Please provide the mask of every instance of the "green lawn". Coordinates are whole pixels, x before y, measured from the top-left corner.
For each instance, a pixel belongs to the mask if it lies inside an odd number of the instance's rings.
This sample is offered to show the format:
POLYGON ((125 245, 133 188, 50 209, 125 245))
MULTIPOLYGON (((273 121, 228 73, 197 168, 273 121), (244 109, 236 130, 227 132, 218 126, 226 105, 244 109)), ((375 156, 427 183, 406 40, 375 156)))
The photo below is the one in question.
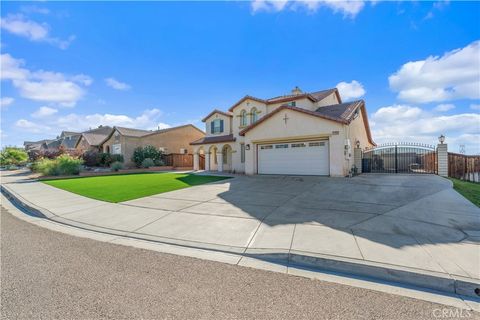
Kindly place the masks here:
POLYGON ((449 179, 453 182, 454 189, 477 206, 480 207, 480 184, 478 183, 470 182, 452 178, 449 179))
POLYGON ((87 197, 104 201, 115 203, 185 188, 192 186, 228 179, 228 177, 208 176, 191 174, 169 173, 143 173, 141 174, 133 174, 87 177, 74 178, 54 180, 44 180, 43 182, 49 185, 87 197))

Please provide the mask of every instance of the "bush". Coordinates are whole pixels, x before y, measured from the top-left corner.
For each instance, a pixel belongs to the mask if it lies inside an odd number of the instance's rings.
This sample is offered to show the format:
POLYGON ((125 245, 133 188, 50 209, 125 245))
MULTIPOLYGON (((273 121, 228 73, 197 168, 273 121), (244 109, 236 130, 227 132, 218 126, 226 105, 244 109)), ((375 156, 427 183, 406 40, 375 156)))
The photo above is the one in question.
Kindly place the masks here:
POLYGON ((119 161, 116 161, 112 163, 110 167, 111 167, 112 170, 116 172, 120 170, 121 169, 123 169, 123 163, 119 161))
POLYGON ((82 157, 85 165, 91 167, 98 166, 99 164, 99 155, 97 151, 86 151, 83 155, 82 157))
POLYGON ((28 155, 26 151, 20 148, 12 147, 5 147, 0 153, 0 165, 5 166, 9 166, 14 165, 12 166, 25 165, 28 160, 28 155))
POLYGON ((34 162, 31 166, 31 170, 34 172, 40 173, 44 175, 55 175, 55 160, 54 160, 47 158, 40 158, 40 159, 34 162))
POLYGON ((44 175, 76 175, 80 172, 83 161, 82 159, 77 158, 64 154, 55 159, 42 158, 33 163, 31 167, 32 171, 40 173, 44 175))
POLYGON ((153 160, 154 159, 149 158, 145 158, 142 162, 141 166, 144 168, 149 168, 154 166, 155 164, 153 160))
POLYGON ((98 154, 99 160, 99 166, 105 167, 109 167, 113 161, 112 156, 110 153, 100 153, 98 154))
POLYGON ((163 161, 163 152, 150 145, 148 145, 144 147, 139 147, 135 149, 132 157, 132 161, 135 163, 137 167, 141 167, 143 166, 143 162, 146 158, 150 159, 155 163, 159 161, 163 161))
POLYGON ((60 156, 55 160, 56 162, 56 171, 57 171, 59 175, 78 175, 80 172, 83 163, 83 159, 75 158, 69 155, 65 154, 60 156))
POLYGON ((124 156, 121 154, 111 154, 112 163, 113 162, 118 162, 123 163, 124 161, 124 156))

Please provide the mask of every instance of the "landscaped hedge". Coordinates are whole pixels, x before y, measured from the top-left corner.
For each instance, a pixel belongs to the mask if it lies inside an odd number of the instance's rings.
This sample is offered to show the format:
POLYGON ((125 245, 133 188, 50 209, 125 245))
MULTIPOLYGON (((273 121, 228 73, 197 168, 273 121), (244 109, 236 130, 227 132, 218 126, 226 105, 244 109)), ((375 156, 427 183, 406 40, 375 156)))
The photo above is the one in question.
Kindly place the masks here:
MULTIPOLYGON (((147 159, 151 159, 153 163, 153 165, 162 166, 164 165, 164 153, 153 146, 149 145, 143 147, 139 147, 135 149, 132 157, 132 161, 136 164, 137 167, 144 167, 144 161, 147 159)), ((147 165, 151 166, 150 160, 147 160, 147 165)))
POLYGON ((101 153, 100 153, 96 151, 88 151, 84 153, 82 157, 86 166, 93 167, 110 167, 110 165, 114 162, 119 162, 123 163, 124 159, 123 155, 119 154, 101 153))
POLYGON ((66 154, 64 154, 54 159, 42 158, 34 162, 31 167, 31 170, 48 176, 67 175, 79 175, 83 162, 83 160, 66 154))

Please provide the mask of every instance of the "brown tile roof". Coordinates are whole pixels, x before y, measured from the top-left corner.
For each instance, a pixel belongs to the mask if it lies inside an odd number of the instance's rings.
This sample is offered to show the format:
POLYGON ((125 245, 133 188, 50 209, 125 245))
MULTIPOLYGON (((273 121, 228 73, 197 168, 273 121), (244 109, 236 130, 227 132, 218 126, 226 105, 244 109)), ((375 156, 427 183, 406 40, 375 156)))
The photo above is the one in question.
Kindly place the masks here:
POLYGON ((188 124, 184 125, 168 128, 157 130, 146 130, 130 128, 120 127, 114 127, 109 135, 105 137, 103 141, 100 144, 100 145, 104 143, 112 136, 115 131, 115 129, 122 135, 132 137, 138 137, 138 138, 147 136, 151 135, 160 134, 171 131, 183 128, 190 127, 191 127, 204 134, 204 132, 198 128, 191 124, 188 124))
POLYGON ((356 101, 345 103, 319 107, 315 112, 319 113, 326 116, 342 121, 344 120, 350 122, 355 110, 362 104, 364 104, 363 100, 356 101))
POLYGON ((221 114, 225 116, 232 117, 232 114, 231 113, 227 113, 219 110, 218 109, 214 109, 214 110, 207 115, 207 116, 202 119, 202 122, 204 122, 210 117, 214 114, 217 113, 221 114))
POLYGON ((99 146, 107 136, 109 136, 113 130, 114 129, 108 126, 101 126, 101 127, 83 132, 82 135, 88 143, 92 146, 99 146))
POLYGON ((349 124, 353 119, 354 112, 360 107, 364 121, 365 129, 369 140, 374 146, 375 144, 371 136, 371 133, 366 112, 365 102, 362 100, 352 102, 320 107, 315 111, 311 111, 306 109, 285 105, 279 107, 270 113, 261 118, 256 122, 248 126, 238 134, 244 137, 245 133, 262 123, 277 113, 283 110, 291 110, 332 121, 344 124, 349 124))
POLYGON ((229 142, 233 142, 237 139, 233 137, 233 134, 228 134, 230 135, 219 136, 205 137, 192 142, 189 144, 192 145, 208 144, 212 143, 229 142))
POLYGON ((152 133, 152 131, 150 130, 145 130, 132 128, 120 127, 114 127, 121 135, 133 137, 139 137, 152 133))
POLYGON ((230 112, 232 112, 234 108, 246 100, 249 99, 263 103, 268 104, 273 104, 292 101, 300 99, 307 98, 313 102, 317 102, 322 100, 332 93, 336 94, 340 103, 341 99, 337 88, 330 89, 309 93, 294 94, 286 95, 279 96, 267 99, 262 99, 247 95, 241 99, 231 107, 229 109, 230 112))

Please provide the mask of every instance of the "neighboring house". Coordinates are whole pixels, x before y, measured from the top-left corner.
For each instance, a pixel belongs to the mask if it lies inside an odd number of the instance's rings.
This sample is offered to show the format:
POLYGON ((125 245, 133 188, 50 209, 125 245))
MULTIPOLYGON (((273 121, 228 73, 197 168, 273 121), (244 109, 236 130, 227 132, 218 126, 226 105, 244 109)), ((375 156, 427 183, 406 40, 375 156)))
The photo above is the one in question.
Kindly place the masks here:
POLYGON ((102 152, 102 142, 113 132, 113 128, 109 126, 99 126, 98 128, 89 130, 81 133, 81 136, 76 143, 75 147, 79 152, 94 151, 102 152))
POLYGON ((37 152, 43 151, 47 149, 47 144, 53 141, 54 140, 47 139, 43 139, 45 140, 35 141, 36 142, 29 141, 25 141, 24 143, 24 147, 27 152, 32 151, 39 151, 37 152))
POLYGON ((176 127, 152 131, 118 127, 114 127, 110 134, 101 142, 102 151, 114 154, 123 154, 126 166, 135 166, 131 160, 135 148, 151 145, 166 153, 193 153, 193 148, 190 144, 191 141, 199 139, 205 136, 204 132, 190 124, 176 127))
POLYGON ((268 99, 261 99, 250 96, 246 96, 236 103, 226 112, 214 110, 202 120, 206 125, 206 136, 191 143, 194 147, 194 169, 200 169, 200 157, 205 157, 205 169, 210 170, 239 172, 250 174, 281 174, 346 176, 353 165, 353 148, 358 147, 362 149, 376 145, 372 139, 367 117, 365 102, 361 100, 343 103, 337 88, 304 94, 297 86, 291 94, 268 99))

